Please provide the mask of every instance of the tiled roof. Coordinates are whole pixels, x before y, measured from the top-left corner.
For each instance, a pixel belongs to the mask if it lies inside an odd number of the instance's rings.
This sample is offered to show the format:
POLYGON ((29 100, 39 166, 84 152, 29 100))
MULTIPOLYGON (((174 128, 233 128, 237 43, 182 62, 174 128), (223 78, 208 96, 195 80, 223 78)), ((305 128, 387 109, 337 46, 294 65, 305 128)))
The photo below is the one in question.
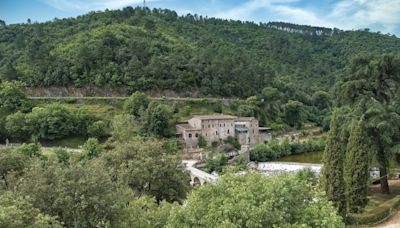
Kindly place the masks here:
POLYGON ((238 121, 249 121, 254 120, 257 118, 253 117, 239 117, 235 120, 238 121))
POLYGON ((178 127, 185 130, 200 130, 202 129, 195 128, 188 124, 177 124, 179 125, 175 125, 178 127))
POLYGON ((195 118, 203 120, 215 120, 230 119, 234 119, 238 118, 236 116, 220 114, 216 114, 214 115, 195 115, 191 118, 195 118))

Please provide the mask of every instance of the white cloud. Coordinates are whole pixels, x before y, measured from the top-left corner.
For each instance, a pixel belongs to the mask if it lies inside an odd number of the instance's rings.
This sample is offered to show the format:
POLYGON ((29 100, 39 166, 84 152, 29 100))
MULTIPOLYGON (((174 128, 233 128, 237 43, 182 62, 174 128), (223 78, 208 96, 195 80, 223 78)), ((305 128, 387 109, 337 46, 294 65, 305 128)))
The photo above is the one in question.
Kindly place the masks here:
POLYGON ((223 18, 260 21, 283 21, 316 26, 333 27, 344 29, 351 29, 370 28, 376 31, 380 30, 385 33, 399 33, 400 25, 400 0, 340 0, 326 9, 305 7, 298 3, 296 7, 289 3, 298 2, 302 0, 287 0, 283 1, 273 0, 248 0, 240 5, 224 11, 214 13, 212 16, 223 18), (260 12, 265 15, 265 19, 259 16, 260 12))
MULTIPOLYGON (((116 9, 127 6, 137 4, 139 4, 143 2, 143 0, 43 0, 41 1, 59 10, 66 11, 80 11, 99 10, 103 10, 107 8, 110 9, 116 9)), ((154 0, 146 0, 146 2, 149 1, 156 1, 154 0)))

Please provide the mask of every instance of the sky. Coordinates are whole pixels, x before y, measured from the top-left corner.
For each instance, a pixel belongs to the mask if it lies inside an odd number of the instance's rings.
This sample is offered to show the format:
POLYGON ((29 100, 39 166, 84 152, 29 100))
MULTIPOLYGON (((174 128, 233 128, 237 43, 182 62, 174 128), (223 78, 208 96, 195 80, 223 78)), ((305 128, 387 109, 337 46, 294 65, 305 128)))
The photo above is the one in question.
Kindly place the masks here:
MULTIPOLYGON (((400 0, 146 0, 146 6, 150 8, 166 8, 174 10, 181 15, 185 15, 189 13, 212 17, 237 20, 258 22, 281 21, 316 26, 333 28, 334 27, 346 30, 370 28, 371 31, 394 34, 399 37, 400 35, 400 0)), ((0 0, 0 19, 6 21, 7 24, 20 23, 25 23, 29 17, 31 21, 43 22, 56 18, 75 17, 93 11, 108 9, 118 9, 127 6, 143 6, 143 0, 0 0)))

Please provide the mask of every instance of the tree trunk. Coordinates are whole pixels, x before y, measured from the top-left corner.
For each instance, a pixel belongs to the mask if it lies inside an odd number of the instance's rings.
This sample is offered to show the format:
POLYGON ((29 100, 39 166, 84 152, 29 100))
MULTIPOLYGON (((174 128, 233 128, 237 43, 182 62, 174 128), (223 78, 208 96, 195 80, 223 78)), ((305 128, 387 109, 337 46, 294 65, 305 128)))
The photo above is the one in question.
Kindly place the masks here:
POLYGON ((380 174, 380 176, 381 180, 380 178, 381 192, 383 194, 390 194, 389 186, 388 182, 388 178, 387 173, 388 175, 387 168, 385 167, 381 167, 379 168, 380 174))

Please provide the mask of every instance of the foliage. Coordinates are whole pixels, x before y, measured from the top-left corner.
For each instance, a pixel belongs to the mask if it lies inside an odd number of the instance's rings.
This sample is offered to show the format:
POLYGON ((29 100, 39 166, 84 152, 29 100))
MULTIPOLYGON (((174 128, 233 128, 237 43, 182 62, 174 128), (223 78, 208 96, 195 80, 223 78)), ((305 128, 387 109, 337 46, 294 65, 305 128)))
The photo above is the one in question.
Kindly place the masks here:
POLYGON ((21 174, 28 162, 28 158, 24 155, 14 150, 10 149, 0 149, 0 175, 1 179, 5 179, 7 174, 11 172, 16 172, 21 174))
POLYGON ((294 127, 298 129, 301 128, 304 121, 306 117, 304 104, 298 101, 295 101, 289 100, 287 104, 284 105, 284 117, 289 126, 294 127))
POLYGON ((19 152, 26 156, 31 157, 37 157, 41 156, 40 151, 40 144, 32 143, 27 144, 23 143, 18 149, 19 152))
POLYGON ((12 113, 18 111, 29 111, 32 105, 28 99, 27 98, 24 92, 24 87, 22 83, 18 82, 3 82, 1 83, 0 84, 0 110, 2 109, 7 112, 12 113))
POLYGON ((62 226, 57 220, 56 218, 42 213, 36 208, 27 200, 22 197, 15 196, 11 192, 7 192, 0 195, 0 227, 17 227, 40 228, 61 228, 62 226))
POLYGON ((386 194, 390 194, 387 176, 388 170, 388 159, 390 156, 390 149, 400 143, 399 129, 400 115, 399 110, 396 110, 396 97, 399 93, 400 83, 400 56, 386 54, 379 56, 360 56, 354 59, 347 68, 345 74, 337 84, 338 102, 341 105, 351 105, 355 107, 354 113, 359 119, 363 119, 363 134, 371 139, 371 143, 375 151, 375 157, 379 164, 381 180, 381 191, 386 194))
POLYGON ((231 136, 228 136, 224 141, 224 143, 232 145, 235 149, 240 150, 241 148, 241 146, 237 139, 231 136))
POLYGON ((262 162, 274 160, 288 155, 295 154, 299 154, 309 152, 322 151, 325 146, 325 141, 321 139, 317 140, 310 140, 306 142, 298 143, 290 143, 286 140, 280 144, 276 141, 272 141, 261 144, 256 145, 250 152, 250 160, 255 161, 262 162))
POLYGON ((168 136, 168 130, 170 114, 165 105, 154 102, 151 102, 148 107, 141 119, 141 131, 143 135, 147 136, 160 137, 164 137, 168 136))
POLYGON ((158 202, 164 200, 169 202, 178 201, 184 199, 189 189, 189 176, 184 170, 181 163, 181 159, 177 151, 172 152, 166 149, 163 141, 152 139, 145 140, 140 138, 134 138, 130 141, 117 143, 114 150, 110 152, 105 152, 101 158, 105 161, 107 167, 112 176, 118 178, 119 181, 129 186, 139 195, 147 194, 154 197, 158 202))
POLYGON ((201 134, 198 139, 198 145, 200 148, 204 148, 207 147, 207 142, 201 134))
POLYGON ((145 94, 140 92, 134 92, 124 103, 124 108, 125 112, 136 117, 139 117, 141 113, 142 113, 146 110, 149 105, 150 101, 149 97, 145 94))
POLYGON ((169 217, 172 210, 178 206, 177 204, 171 204, 163 201, 158 204, 154 199, 147 196, 142 197, 133 199, 129 204, 126 210, 126 219, 124 219, 125 227, 145 227, 160 228, 165 227, 166 222, 169 217))
POLYGON ((68 151, 64 150, 66 149, 61 148, 57 148, 53 150, 54 153, 57 157, 59 161, 64 163, 68 163, 69 159, 70 159, 70 155, 69 155, 68 151))
POLYGON ((223 153, 219 153, 219 154, 211 158, 207 158, 205 161, 206 165, 206 168, 205 166, 207 172, 210 173, 214 172, 221 173, 224 167, 227 163, 227 159, 223 153))
POLYGON ((59 221, 63 222, 66 227, 85 227, 108 226, 117 223, 121 214, 125 199, 124 192, 113 183, 108 175, 104 170, 104 166, 98 161, 89 162, 84 164, 79 163, 69 166, 65 166, 57 161, 50 161, 45 164, 39 161, 34 161, 25 173, 24 178, 20 179, 15 187, 17 194, 31 199, 33 206, 39 209, 44 213, 54 216, 58 216, 59 221))
POLYGON ((347 214, 347 204, 345 192, 346 186, 345 187, 344 174, 346 153, 347 137, 347 132, 345 118, 343 114, 344 110, 337 109, 333 113, 330 125, 330 130, 325 149, 324 154, 323 181, 325 190, 328 198, 338 210, 339 214, 343 217, 347 214))
POLYGON ((101 138, 107 135, 106 129, 107 127, 105 122, 100 120, 95 122, 94 122, 88 127, 87 132, 90 137, 101 138))
POLYGON ((113 138, 118 141, 126 141, 130 140, 133 136, 135 136, 139 134, 139 127, 137 122, 136 121, 134 116, 126 114, 123 114, 119 115, 115 115, 111 122, 112 134, 113 138))
POLYGON ((132 91, 169 90, 190 93, 195 91, 204 95, 212 95, 246 97, 251 96, 269 85, 276 77, 294 84, 301 89, 314 91, 322 88, 329 89, 333 84, 337 75, 351 57, 359 53, 370 53, 399 52, 399 38, 362 31, 345 31, 275 22, 275 24, 261 24, 204 17, 190 14, 179 17, 176 12, 166 9, 155 9, 126 7, 120 10, 109 10, 102 12, 92 12, 75 18, 59 19, 44 23, 32 23, 1 26, 0 38, 0 80, 18 80, 26 82, 28 86, 73 86, 80 87, 85 85, 127 87, 132 91), (294 29, 301 34, 288 32, 294 29))
POLYGON ((347 193, 349 208, 349 212, 359 212, 367 205, 367 201, 369 173, 369 164, 371 160, 370 156, 371 154, 370 150, 374 150, 373 145, 371 144, 364 128, 364 124, 362 120, 353 123, 350 134, 349 141, 347 145, 347 152, 346 177, 347 193))
POLYGON ((267 178, 259 174, 249 174, 238 176, 224 176, 215 184, 203 186, 193 191, 189 196, 186 205, 173 211, 166 227, 271 227, 275 226, 280 227, 344 227, 340 217, 336 214, 335 210, 323 195, 304 181, 298 179, 292 175, 280 175, 267 178))
POLYGON ((19 139, 27 139, 32 138, 52 140, 74 135, 86 135, 88 131, 88 128, 95 120, 94 116, 82 110, 82 111, 73 113, 60 104, 51 104, 44 107, 36 107, 32 109, 32 112, 26 114, 19 112, 9 115, 6 120, 6 129, 9 135, 19 139))
POLYGON ((373 210, 359 214, 353 213, 348 215, 349 224, 360 225, 365 225, 376 224, 391 216, 391 213, 400 207, 400 196, 397 196, 392 199, 388 200, 377 207, 373 210))
POLYGON ((88 159, 92 159, 101 155, 102 149, 99 144, 98 140, 95 138, 89 138, 85 143, 83 146, 83 156, 88 159))

